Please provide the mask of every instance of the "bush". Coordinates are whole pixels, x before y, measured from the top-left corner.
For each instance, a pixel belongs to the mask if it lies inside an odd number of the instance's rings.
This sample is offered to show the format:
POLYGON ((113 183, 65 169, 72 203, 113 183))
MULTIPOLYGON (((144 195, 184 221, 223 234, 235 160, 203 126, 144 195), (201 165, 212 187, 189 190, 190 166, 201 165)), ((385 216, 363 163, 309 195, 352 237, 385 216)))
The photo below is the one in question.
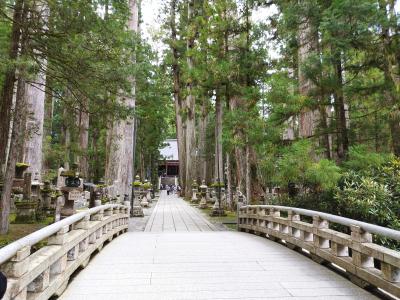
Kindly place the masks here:
POLYGON ((293 144, 289 147, 284 150, 282 157, 278 160, 277 165, 277 180, 281 186, 286 186, 290 182, 301 184, 304 184, 306 180, 306 171, 312 166, 313 162, 312 146, 310 142, 306 140, 302 140, 293 144))
POLYGON ((394 158, 390 155, 385 153, 378 153, 370 151, 366 146, 362 145, 356 145, 358 146, 353 146, 349 148, 348 157, 347 161, 343 164, 346 169, 356 171, 367 171, 378 168, 389 162, 389 161, 394 158))
POLYGON ((315 189, 320 191, 325 190, 330 190, 336 187, 341 177, 341 169, 332 161, 325 159, 323 159, 318 162, 313 164, 307 169, 306 174, 306 178, 307 182, 315 186, 315 189))
POLYGON ((343 214, 351 218, 377 224, 379 225, 386 226, 390 225, 397 217, 393 213, 392 209, 393 205, 392 200, 392 193, 387 185, 378 182, 371 177, 360 176, 354 172, 348 172, 343 179, 345 185, 341 188, 338 188, 335 196, 343 214))

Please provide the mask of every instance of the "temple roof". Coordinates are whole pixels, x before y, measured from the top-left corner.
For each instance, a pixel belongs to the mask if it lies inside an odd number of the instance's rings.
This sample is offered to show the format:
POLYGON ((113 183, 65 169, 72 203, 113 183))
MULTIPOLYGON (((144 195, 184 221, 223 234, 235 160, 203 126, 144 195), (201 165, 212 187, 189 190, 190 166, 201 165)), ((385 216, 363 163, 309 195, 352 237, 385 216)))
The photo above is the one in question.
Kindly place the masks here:
POLYGON ((160 152, 161 160, 166 160, 177 161, 179 160, 178 153, 178 146, 177 139, 167 139, 164 143, 165 146, 164 147, 160 149, 160 152))

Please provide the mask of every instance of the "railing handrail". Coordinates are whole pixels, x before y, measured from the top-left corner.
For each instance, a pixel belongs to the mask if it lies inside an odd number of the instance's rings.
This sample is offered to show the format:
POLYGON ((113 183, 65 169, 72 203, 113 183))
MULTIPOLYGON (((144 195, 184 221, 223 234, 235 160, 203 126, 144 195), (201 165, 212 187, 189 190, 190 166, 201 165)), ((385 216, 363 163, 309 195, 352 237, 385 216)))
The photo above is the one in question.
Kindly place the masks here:
POLYGON ((0 249, 0 265, 6 262, 17 254, 18 251, 28 246, 32 246, 49 237, 55 234, 63 228, 71 225, 81 220, 86 216, 95 214, 102 210, 104 210, 119 207, 126 207, 119 204, 107 204, 96 207, 90 209, 82 212, 77 213, 71 216, 47 226, 24 237, 15 241, 0 249))
POLYGON ((271 205, 246 205, 248 206, 243 206, 239 209, 243 209, 247 207, 260 208, 275 209, 283 211, 291 211, 298 214, 311 217, 318 216, 322 219, 335 223, 347 226, 355 225, 360 227, 364 230, 368 232, 373 234, 380 235, 390 238, 394 240, 400 241, 400 231, 393 229, 364 222, 348 218, 322 212, 292 207, 271 205))

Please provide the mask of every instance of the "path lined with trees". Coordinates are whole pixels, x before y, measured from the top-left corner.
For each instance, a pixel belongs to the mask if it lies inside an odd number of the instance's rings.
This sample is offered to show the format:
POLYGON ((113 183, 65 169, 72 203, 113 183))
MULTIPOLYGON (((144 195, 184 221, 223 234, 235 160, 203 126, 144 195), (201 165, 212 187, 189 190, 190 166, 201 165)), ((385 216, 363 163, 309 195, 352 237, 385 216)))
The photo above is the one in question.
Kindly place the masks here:
POLYGON ((157 50, 141 36, 140 1, 55 1, 8 0, 0 2, 0 99, 1 233, 8 232, 10 210, 14 194, 13 185, 16 165, 27 167, 34 182, 54 181, 61 164, 66 170, 75 168, 86 181, 111 190, 114 198, 121 202, 131 197, 131 184, 135 173, 157 185, 159 149, 165 139, 177 137, 179 146, 180 184, 186 197, 192 197, 193 181, 226 188, 226 207, 232 209, 236 206, 232 191, 238 189, 251 203, 266 202, 311 208, 399 229, 400 128, 399 95, 399 3, 394 0, 307 0, 299 2, 280 0, 174 0, 164 1, 160 17, 161 27, 155 38, 166 47, 157 50))

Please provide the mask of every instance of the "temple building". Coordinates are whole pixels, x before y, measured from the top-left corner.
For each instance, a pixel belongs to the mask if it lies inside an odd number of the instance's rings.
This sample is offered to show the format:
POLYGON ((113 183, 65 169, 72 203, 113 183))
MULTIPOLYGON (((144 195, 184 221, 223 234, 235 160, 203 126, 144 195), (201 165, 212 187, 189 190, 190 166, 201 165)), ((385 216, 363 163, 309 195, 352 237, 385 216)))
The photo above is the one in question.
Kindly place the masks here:
POLYGON ((165 186, 167 184, 172 185, 170 184, 178 185, 179 167, 178 144, 176 139, 167 139, 164 143, 164 147, 160 149, 160 157, 158 167, 158 172, 160 179, 160 183, 165 186))

